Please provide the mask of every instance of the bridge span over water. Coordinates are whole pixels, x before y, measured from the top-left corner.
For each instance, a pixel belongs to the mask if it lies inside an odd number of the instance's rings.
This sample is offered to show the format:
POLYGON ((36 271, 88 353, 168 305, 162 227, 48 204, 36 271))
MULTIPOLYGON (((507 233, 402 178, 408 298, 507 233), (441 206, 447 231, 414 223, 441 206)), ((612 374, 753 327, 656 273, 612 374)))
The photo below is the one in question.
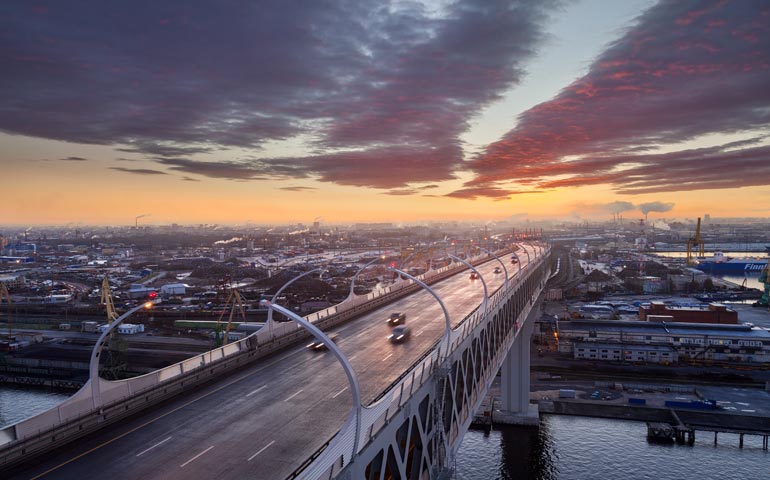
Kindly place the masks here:
POLYGON ((94 375, 85 387, 62 405, 0 431, 0 468, 3 478, 81 479, 94 477, 116 479, 219 479, 274 478, 413 479, 443 478, 451 472, 452 460, 474 415, 497 372, 503 370, 503 408, 511 422, 537 421, 529 403, 529 336, 533 323, 526 321, 548 276, 549 246, 531 241, 517 250, 483 254, 468 260, 481 278, 470 280, 468 264, 461 261, 343 303, 305 318, 323 331, 338 332, 336 344, 356 376, 352 384, 332 352, 313 352, 304 347, 309 334, 295 322, 271 323, 252 336, 141 377, 111 383, 94 375), (386 340, 392 329, 383 320, 394 311, 406 313, 412 335, 406 343, 394 344, 386 340), (352 392, 359 392, 361 405, 354 405, 352 392))

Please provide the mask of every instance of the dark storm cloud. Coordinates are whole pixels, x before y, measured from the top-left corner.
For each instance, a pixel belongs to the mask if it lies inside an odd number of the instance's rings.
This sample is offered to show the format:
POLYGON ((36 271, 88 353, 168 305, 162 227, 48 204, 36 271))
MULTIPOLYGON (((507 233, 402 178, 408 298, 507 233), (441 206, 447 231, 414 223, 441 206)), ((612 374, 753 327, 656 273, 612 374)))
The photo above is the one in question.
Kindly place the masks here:
POLYGON ((687 141, 706 134, 730 134, 753 130, 767 130, 770 120, 770 4, 760 0, 732 2, 691 0, 659 3, 640 16, 633 27, 594 61, 587 74, 563 90, 553 99, 532 108, 519 116, 517 126, 470 164, 477 176, 467 187, 484 187, 514 181, 531 186, 550 188, 610 183, 621 193, 641 193, 733 187, 769 184, 770 166, 764 147, 751 148, 760 138, 707 149, 685 150, 671 154, 655 154, 655 145, 687 141))
POLYGON ((82 143, 117 145, 124 151, 175 159, 232 148, 261 149, 267 142, 291 139, 300 134, 313 139, 313 151, 306 157, 266 160, 244 168, 229 161, 218 170, 213 161, 176 165, 174 169, 219 178, 249 179, 259 175, 313 177, 326 181, 383 188, 400 187, 411 181, 437 181, 449 179, 462 160, 459 135, 468 129, 470 119, 521 79, 524 61, 531 57, 543 36, 543 25, 556 2, 498 2, 467 0, 449 4, 439 15, 411 2, 384 3, 377 0, 224 2, 111 2, 76 0, 64 3, 55 2, 40 10, 23 1, 3 2, 0 25, 0 131, 82 143), (410 150, 407 167, 397 168, 383 154, 400 147, 410 150))
POLYGON ((112 170, 128 173, 140 175, 167 175, 167 173, 162 171, 155 170, 149 169, 135 169, 120 167, 108 167, 112 170))

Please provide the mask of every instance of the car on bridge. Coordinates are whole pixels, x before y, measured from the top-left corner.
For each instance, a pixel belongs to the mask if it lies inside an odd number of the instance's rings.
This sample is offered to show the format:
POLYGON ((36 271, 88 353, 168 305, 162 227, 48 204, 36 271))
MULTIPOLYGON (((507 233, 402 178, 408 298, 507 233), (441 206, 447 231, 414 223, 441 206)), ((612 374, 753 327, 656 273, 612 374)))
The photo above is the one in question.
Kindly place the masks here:
POLYGON ((392 343, 400 343, 406 341, 410 337, 411 331, 408 327, 404 325, 399 326, 395 327, 392 333, 388 338, 392 343))
POLYGON ((399 312, 392 312, 386 321, 384 322, 391 326, 399 325, 403 325, 406 320, 406 314, 399 312))
MULTIPOLYGON (((324 351, 328 349, 327 345, 319 340, 315 339, 313 342, 307 345, 307 349, 314 351, 324 351)), ((334 333, 328 335, 329 339, 336 343, 340 334, 334 333)))
POLYGON ((470 280, 477 280, 479 277, 477 273, 476 272, 472 272, 470 275, 470 280))
POLYGON ((511 263, 513 264, 517 264, 518 263, 518 259, 516 257, 512 257, 511 259, 511 263))
POLYGON ((494 271, 492 272, 495 274, 499 274, 503 271, 499 268, 501 267, 495 267, 494 271))

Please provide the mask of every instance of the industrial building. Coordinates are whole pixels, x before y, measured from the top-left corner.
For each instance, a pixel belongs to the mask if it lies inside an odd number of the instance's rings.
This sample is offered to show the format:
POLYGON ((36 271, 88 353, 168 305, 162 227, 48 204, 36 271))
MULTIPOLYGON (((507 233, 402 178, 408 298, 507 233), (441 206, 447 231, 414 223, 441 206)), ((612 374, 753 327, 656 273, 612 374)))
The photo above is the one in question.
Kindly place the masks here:
MULTIPOLYGON (((130 335, 139 333, 144 332, 144 324, 137 324, 123 323, 117 326, 117 333, 122 334, 130 335)), ((99 333, 103 333, 109 329, 110 325, 109 324, 99 325, 99 333)))
POLYGON ((648 305, 640 305, 639 310, 639 319, 645 321, 666 321, 694 323, 723 324, 730 324, 734 325, 738 323, 738 313, 724 305, 714 303, 706 305, 671 306, 661 302, 652 302, 648 305))
POLYGON ((589 359, 603 361, 620 361, 662 363, 673 363, 685 360, 698 360, 755 363, 770 363, 770 331, 749 325, 730 325, 631 321, 574 320, 558 322, 558 348, 560 353, 569 355, 577 359, 589 359))

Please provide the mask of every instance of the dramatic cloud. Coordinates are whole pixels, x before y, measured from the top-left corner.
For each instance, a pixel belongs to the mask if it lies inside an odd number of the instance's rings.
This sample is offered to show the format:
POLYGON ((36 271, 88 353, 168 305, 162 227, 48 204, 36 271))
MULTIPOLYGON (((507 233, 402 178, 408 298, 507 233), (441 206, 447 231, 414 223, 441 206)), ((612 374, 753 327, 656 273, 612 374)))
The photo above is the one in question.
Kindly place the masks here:
POLYGON ((767 132, 770 122, 770 4, 761 0, 748 0, 735 2, 690 0, 686 1, 662 1, 640 16, 633 27, 596 59, 586 75, 564 89, 554 99, 536 106, 520 115, 516 127, 469 164, 478 177, 465 185, 470 188, 486 188, 514 182, 530 187, 551 188, 612 183, 619 193, 646 193, 770 184, 770 162, 760 134, 752 140, 709 148, 656 153, 660 145, 672 145, 706 135, 746 132, 767 132))
POLYGON ((499 200, 507 199, 512 195, 530 193, 542 193, 538 191, 518 191, 494 187, 474 187, 472 188, 467 188, 451 192, 444 196, 448 197, 466 199, 474 199, 478 197, 490 197, 499 200))
POLYGON ((657 201, 638 205, 639 210, 646 215, 651 212, 668 212, 674 207, 674 203, 665 203, 657 201))
POLYGON ((215 178, 219 178, 237 180, 254 180, 263 179, 258 176, 258 172, 255 168, 253 162, 240 163, 236 162, 208 162, 177 158, 159 158, 155 160, 161 164, 168 166, 172 170, 215 178))
POLYGON ((140 175, 167 175, 167 173, 162 171, 155 170, 149 169, 135 169, 119 167, 108 167, 112 170, 120 171, 122 172, 140 175))
POLYGON ((172 169, 211 177, 244 180, 258 178, 313 177, 324 181, 389 189, 417 182, 449 180, 463 161, 459 136, 468 129, 471 118, 521 80, 524 62, 532 56, 543 37, 543 26, 556 2, 464 0, 425 6, 417 2, 382 2, 378 0, 221 2, 183 1, 151 2, 108 2, 89 0, 50 4, 44 9, 33 8, 28 2, 8 0, 0 17, 0 131, 80 143, 115 145, 123 151, 163 158, 172 169), (299 139, 309 144, 309 156, 237 163, 228 149, 261 152, 266 143, 299 139), (223 163, 194 157, 201 154, 229 159, 223 163))
POLYGON ((397 190, 392 190, 384 192, 382 192, 382 194, 394 196, 406 196, 413 195, 417 193, 417 190, 413 189, 395 189, 397 190))

